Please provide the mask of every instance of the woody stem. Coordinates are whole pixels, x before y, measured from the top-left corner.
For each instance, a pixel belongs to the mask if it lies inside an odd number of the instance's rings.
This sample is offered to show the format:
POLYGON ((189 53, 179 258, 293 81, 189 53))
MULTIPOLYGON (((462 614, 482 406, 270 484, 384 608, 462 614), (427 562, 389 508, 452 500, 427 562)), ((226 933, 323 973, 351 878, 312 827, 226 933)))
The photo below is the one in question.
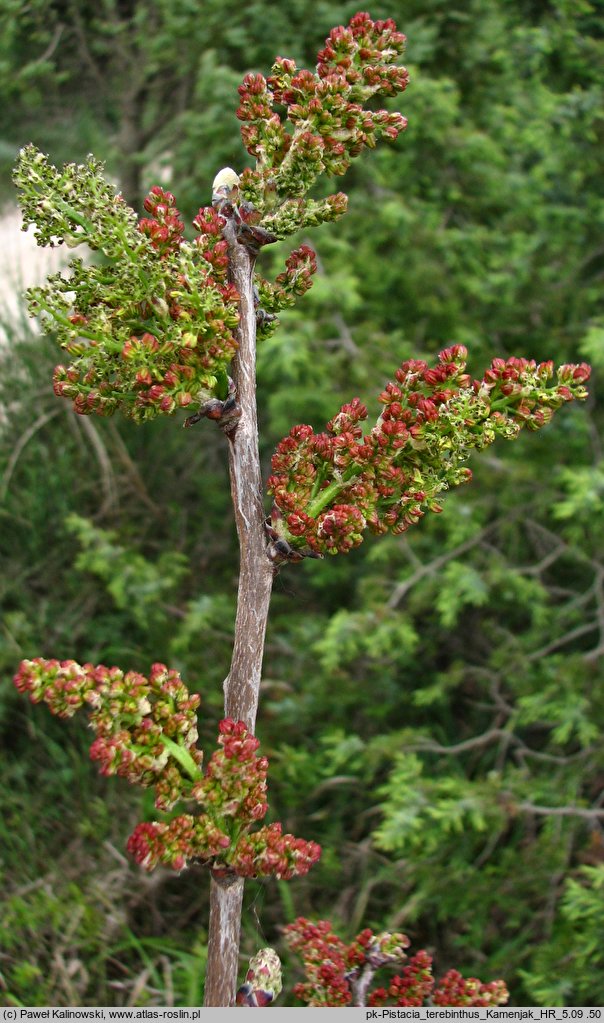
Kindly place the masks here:
MULTIPOLYGON (((237 333, 239 347, 234 361, 233 376, 241 415, 229 437, 229 464, 232 496, 240 551, 240 569, 234 643, 230 671, 224 683, 225 716, 244 722, 250 733, 254 731, 258 701, 266 628, 274 570, 267 554, 267 543, 264 529, 263 490, 259 456, 256 399, 256 315, 253 292, 254 256, 236 240, 233 222, 228 220, 223 233, 229 244, 229 278, 240 295, 240 321, 237 333)), ((244 881, 238 880, 211 878, 210 913, 205 999, 205 1006, 230 1006, 235 1004, 241 915, 244 881)))

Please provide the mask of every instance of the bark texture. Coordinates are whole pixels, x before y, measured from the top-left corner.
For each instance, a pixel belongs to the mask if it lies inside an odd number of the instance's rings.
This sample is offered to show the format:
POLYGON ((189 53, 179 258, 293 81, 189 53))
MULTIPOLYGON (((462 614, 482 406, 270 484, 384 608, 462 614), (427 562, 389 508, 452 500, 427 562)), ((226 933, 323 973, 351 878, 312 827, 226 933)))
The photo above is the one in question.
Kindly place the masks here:
POLYGON ((238 878, 228 886, 212 877, 210 893, 210 910, 208 940, 208 957, 206 970, 204 1006, 233 1006, 235 1002, 239 956, 239 948, 244 879, 238 878))
MULTIPOLYGON (((240 549, 240 571, 234 645, 230 671, 224 683, 225 701, 225 716, 244 722, 250 731, 254 731, 258 701, 266 628, 274 570, 267 553, 267 540, 264 529, 263 490, 259 458, 256 401, 256 315, 253 293, 253 275, 254 257, 235 239, 233 222, 229 222, 224 231, 229 244, 229 276, 240 295, 239 349, 233 365, 233 377, 241 415, 234 430, 229 435, 229 461, 232 496, 240 549)), ((244 880, 212 879, 211 883, 208 953, 205 993, 205 1006, 234 1006, 237 986, 238 954, 244 880)))

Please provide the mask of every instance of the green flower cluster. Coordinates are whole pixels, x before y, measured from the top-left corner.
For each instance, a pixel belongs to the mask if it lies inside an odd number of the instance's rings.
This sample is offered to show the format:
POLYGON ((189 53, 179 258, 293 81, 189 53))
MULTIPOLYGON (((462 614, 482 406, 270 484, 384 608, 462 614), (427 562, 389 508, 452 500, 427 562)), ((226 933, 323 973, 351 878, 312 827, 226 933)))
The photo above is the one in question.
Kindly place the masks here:
POLYGON ((261 339, 273 332, 279 322, 276 314, 285 308, 293 306, 298 298, 306 293, 312 285, 312 277, 317 271, 316 254, 310 246, 304 244, 292 251, 285 261, 285 270, 277 276, 273 284, 256 273, 255 284, 258 296, 258 303, 261 313, 258 319, 258 335, 261 339))
POLYGON ((226 277, 226 243, 222 237, 223 218, 211 207, 202 208, 193 222, 200 233, 187 243, 172 194, 154 187, 144 203, 149 216, 140 220, 103 176, 102 165, 90 156, 84 165, 67 164, 59 170, 31 144, 21 151, 14 175, 20 196, 24 228, 34 223, 39 245, 63 243, 71 247, 83 244, 103 257, 94 265, 77 258, 70 262, 70 274, 51 275, 46 286, 28 289, 30 314, 41 317, 73 360, 67 366, 57 366, 54 379, 55 393, 72 400, 77 413, 109 415, 118 410, 138 422, 216 397, 224 401, 228 393, 227 370, 238 345, 234 333, 239 321, 238 294, 226 277))
MULTIPOLYGON (((83 163, 56 168, 32 144, 22 149, 13 176, 20 193, 24 229, 34 224, 39 245, 86 246, 101 257, 94 263, 76 258, 69 263, 69 272, 50 276, 45 286, 28 289, 29 311, 53 331, 72 361, 55 367, 54 393, 70 400, 78 414, 112 415, 117 409, 138 423, 194 404, 203 416, 208 403, 230 397, 228 369, 237 347, 240 296, 227 279, 228 255, 223 230, 228 219, 235 222, 237 239, 255 254, 260 246, 298 230, 335 219, 345 212, 348 200, 342 192, 317 201, 305 196, 321 173, 343 174, 354 157, 382 137, 395 138, 407 125, 401 114, 366 107, 374 96, 392 96, 406 88, 407 70, 395 64, 406 42, 392 21, 372 21, 367 14, 356 14, 347 26, 333 29, 318 57, 316 73, 296 69, 294 62, 278 57, 269 80, 258 74, 248 74, 239 90, 243 141, 258 163, 239 177, 228 168, 215 180, 214 206, 202 207, 193 223, 200 233, 189 243, 172 193, 155 186, 144 201, 146 216, 140 219, 103 175, 102 165, 91 156, 83 163)), ((304 245, 292 253, 274 284, 256 275, 259 333, 264 336, 275 330, 277 312, 307 290, 316 267, 314 252, 304 245)))

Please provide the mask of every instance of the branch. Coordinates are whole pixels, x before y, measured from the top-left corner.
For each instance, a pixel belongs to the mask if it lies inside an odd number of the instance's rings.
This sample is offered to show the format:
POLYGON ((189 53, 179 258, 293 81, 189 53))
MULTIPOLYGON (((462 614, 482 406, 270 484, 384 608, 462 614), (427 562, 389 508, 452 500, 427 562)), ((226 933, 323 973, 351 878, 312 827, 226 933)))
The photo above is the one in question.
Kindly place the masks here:
POLYGON ((450 746, 445 746, 429 739, 410 744, 405 744, 404 748, 409 751, 426 752, 448 755, 455 755, 487 745, 498 739, 515 740, 515 735, 503 729, 494 728, 480 735, 450 746))
POLYGON ((83 416, 78 418, 78 423, 83 431, 87 435, 98 461, 101 474, 102 485, 104 493, 104 501, 97 512, 101 517, 118 504, 118 489, 116 485, 114 472, 110 457, 97 428, 88 416, 83 416))
POLYGON ((268 557, 263 504, 263 487, 259 454, 256 397, 256 315, 253 291, 254 257, 235 239, 230 222, 224 232, 229 244, 229 277, 240 295, 240 323, 237 333, 239 348, 233 364, 233 377, 237 399, 241 412, 236 427, 229 436, 229 464, 232 496, 240 550, 240 570, 234 647, 230 671, 224 683, 226 716, 244 721, 249 731, 254 732, 269 604, 275 568, 268 557))
POLYGON ((28 442, 31 440, 38 430, 42 429, 48 422, 59 414, 60 410, 56 409, 51 410, 42 414, 26 429, 17 442, 13 450, 2 478, 0 481, 0 504, 4 501, 9 487, 11 478, 15 469, 21 454, 28 442))
POLYGON ((144 482, 137 467, 131 458, 128 450, 121 436, 114 423, 110 420, 108 428, 115 446, 117 458, 121 463, 125 470, 128 482, 136 495, 146 506, 154 516, 158 517, 163 513, 159 506, 153 501, 148 492, 144 482))
POLYGON ((359 976, 350 983, 352 991, 352 1005, 360 1007, 366 1007, 368 989, 373 979, 376 970, 370 963, 366 963, 359 976))
POLYGON ((42 54, 29 64, 27 68, 28 72, 50 60, 56 50, 65 29, 65 25, 62 23, 58 23, 55 28, 52 38, 49 42, 48 46, 42 54))
POLYGON ((77 40, 79 52, 82 59, 83 63, 88 69, 102 95, 104 94, 107 85, 107 81, 106 77, 103 73, 99 64, 92 54, 89 46, 86 32, 80 12, 76 3, 71 2, 69 5, 69 11, 77 40))
POLYGON ((442 745, 428 738, 409 744, 404 744, 404 751, 432 753, 439 755, 454 756, 488 745, 497 740, 502 740, 514 746, 523 757, 529 756, 548 763, 566 764, 572 761, 583 758, 593 751, 591 747, 567 756, 559 756, 531 749, 517 736, 513 733, 501 728, 493 728, 482 734, 449 746, 442 745))
POLYGON ((588 663, 597 661, 604 649, 604 576, 602 572, 598 572, 596 580, 594 584, 594 591, 596 602, 596 614, 600 635, 600 641, 595 648, 584 655, 584 658, 588 663))
POLYGON ((534 804, 528 802, 524 802, 516 805, 516 810, 540 816, 565 817, 576 817, 588 820, 604 820, 604 809, 583 808, 574 806, 552 807, 547 807, 534 804))
POLYGON ((531 566, 515 568, 514 572, 527 576, 539 576, 565 552, 565 544, 560 544, 554 548, 536 564, 531 566))
MULTIPOLYGON (((264 529, 263 490, 258 445, 256 394, 256 316, 253 291, 254 256, 236 240, 233 222, 228 221, 224 232, 229 245, 229 278, 240 296, 240 321, 237 333, 239 347, 233 365, 233 378, 241 414, 234 427, 228 434, 231 490, 240 549, 240 569, 234 645, 230 670, 224 683, 225 716, 244 722, 250 731, 254 732, 259 693, 266 627, 274 570, 267 553, 267 543, 264 529)), ((244 883, 242 879, 212 877, 210 896, 210 913, 205 998, 205 1006, 230 1006, 235 1004, 242 900, 244 883)))
POLYGON ((466 552, 483 541, 488 536, 498 528, 500 520, 497 520, 450 551, 444 553, 427 564, 421 564, 412 576, 397 585, 387 603, 389 609, 395 609, 403 598, 412 587, 423 578, 434 573, 444 566, 447 562, 466 552))
POLYGON ((566 541, 556 533, 546 527, 541 523, 533 519, 527 519, 526 524, 527 528, 536 534, 541 536, 549 541, 561 546, 577 561, 586 562, 597 572, 604 572, 604 564, 596 559, 595 560, 580 547, 566 541))
POLYGON ((527 660, 532 661, 539 660, 561 647, 600 627, 600 623, 596 620, 577 627, 543 647, 529 654, 527 660))

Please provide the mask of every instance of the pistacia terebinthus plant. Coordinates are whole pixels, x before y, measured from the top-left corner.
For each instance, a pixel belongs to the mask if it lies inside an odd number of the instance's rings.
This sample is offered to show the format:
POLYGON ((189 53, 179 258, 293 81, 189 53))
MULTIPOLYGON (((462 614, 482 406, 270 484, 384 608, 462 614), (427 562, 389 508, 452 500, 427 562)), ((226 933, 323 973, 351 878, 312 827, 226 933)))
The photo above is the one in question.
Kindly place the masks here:
POLYGON ((67 719, 81 709, 89 711, 90 726, 97 735, 90 748, 91 759, 99 762, 102 775, 117 775, 143 787, 153 787, 156 809, 165 813, 180 809, 167 820, 139 823, 128 841, 128 849, 136 861, 149 870, 161 863, 181 871, 192 859, 207 864, 218 877, 274 877, 287 879, 307 872, 320 855, 319 845, 283 834, 278 823, 251 830, 266 814, 268 807, 266 796, 267 758, 258 755, 259 742, 242 723, 226 719, 219 723, 218 749, 203 766, 203 753, 197 744, 197 711, 200 695, 189 693, 178 673, 161 664, 153 664, 148 678, 137 672, 40 658, 22 662, 14 681, 19 691, 28 694, 32 702, 44 702, 54 715, 67 719), (184 803, 191 812, 179 812, 184 803))
POLYGON ((499 980, 485 984, 475 978, 463 978, 458 971, 451 970, 437 983, 432 972, 432 957, 423 949, 409 957, 406 952, 410 943, 406 935, 396 932, 375 933, 367 927, 348 945, 333 932, 330 922, 321 920, 315 923, 301 917, 283 929, 287 946, 302 958, 306 980, 296 985, 295 993, 302 1002, 311 1007, 341 1007, 363 1005, 375 1007, 392 1006, 423 1006, 427 1004, 451 1006, 495 1006, 507 1003, 508 994, 505 984, 499 980), (374 980, 379 970, 379 981, 374 980))
MULTIPOLYGON (((329 34, 314 71, 298 69, 292 60, 278 57, 268 77, 248 73, 240 87, 237 114, 251 166, 221 169, 212 186, 210 204, 201 206, 188 236, 173 195, 157 185, 147 194, 142 217, 128 207, 94 158, 57 168, 30 144, 22 150, 15 172, 25 227, 34 225, 39 245, 85 246, 85 256, 28 293, 31 312, 51 328, 67 356, 54 372, 54 393, 71 401, 76 414, 108 416, 118 411, 138 422, 186 411, 186 427, 206 417, 215 420, 227 438, 235 520, 240 544, 240 573, 232 661, 225 682, 225 715, 219 726, 218 748, 205 762, 197 743, 197 694, 189 694, 176 671, 154 664, 148 677, 116 668, 36 658, 22 662, 15 679, 18 689, 63 718, 86 709, 96 736, 90 752, 103 771, 154 789, 156 816, 138 825, 127 844, 135 860, 149 870, 160 863, 181 871, 191 861, 206 863, 211 872, 206 1005, 235 1005, 244 877, 289 878, 306 872, 320 855, 317 843, 283 834, 279 824, 260 825, 267 810, 265 761, 254 736, 267 616, 275 568, 281 563, 347 552, 367 533, 403 532, 427 511, 439 511, 442 492, 469 479, 468 457, 501 437, 513 440, 523 426, 538 430, 565 402, 586 397, 587 366, 539 364, 523 358, 495 359, 479 380, 466 373, 466 349, 458 344, 442 352, 434 366, 415 360, 404 362, 379 396, 384 410, 366 433, 367 408, 358 397, 344 404, 320 433, 308 425, 294 426, 276 450, 268 486, 273 505, 265 507, 258 449, 255 376, 257 340, 276 330, 278 314, 309 290, 317 265, 314 251, 305 243, 294 249, 273 281, 256 272, 256 259, 263 246, 344 215, 348 200, 339 190, 319 199, 310 194, 318 178, 342 175, 356 157, 382 140, 395 140, 407 124, 401 113, 379 107, 378 100, 403 93, 409 78, 400 61, 406 39, 391 20, 375 21, 361 12, 329 34)), ((326 925, 299 921, 285 930, 288 942, 304 959, 308 980, 296 992, 308 1004, 414 1004, 429 995, 437 1004, 497 1004, 506 998, 502 982, 485 985, 450 974, 435 988, 428 956, 418 952, 384 988, 368 992, 376 968, 404 960, 405 936, 363 933, 348 947, 326 925)), ((243 1006, 270 1005, 282 986, 275 951, 264 948, 252 961, 236 1002, 243 1006)))
POLYGON ((320 434, 307 425, 295 426, 279 445, 272 461, 273 473, 268 482, 275 501, 272 514, 272 529, 291 548, 288 556, 338 554, 362 543, 364 531, 401 533, 420 520, 426 510, 442 512, 439 495, 450 487, 471 480, 472 472, 465 464, 473 450, 481 450, 500 438, 515 439, 524 426, 534 431, 545 425, 565 402, 585 398, 589 366, 562 365, 555 374, 552 361, 540 364, 520 358, 495 359, 481 380, 473 380, 466 372, 466 348, 460 344, 441 351, 437 364, 431 367, 421 360, 405 361, 378 397, 384 408, 372 429, 364 435, 360 423, 367 419, 367 408, 356 398, 344 405, 320 434))

